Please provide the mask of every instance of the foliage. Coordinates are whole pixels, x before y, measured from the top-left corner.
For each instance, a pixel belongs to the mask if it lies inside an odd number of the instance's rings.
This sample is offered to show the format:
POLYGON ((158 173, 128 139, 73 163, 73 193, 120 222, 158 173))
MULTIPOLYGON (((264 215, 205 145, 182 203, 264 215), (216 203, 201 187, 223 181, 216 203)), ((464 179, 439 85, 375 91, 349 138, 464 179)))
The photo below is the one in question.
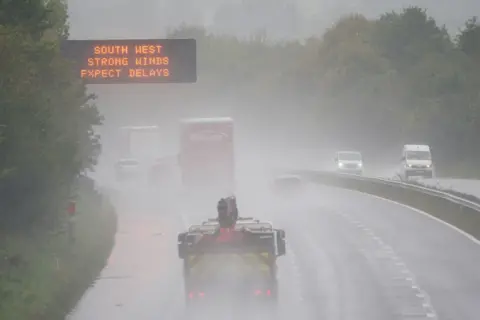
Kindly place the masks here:
MULTIPOLYGON (((154 89, 166 104, 181 106, 178 114, 198 115, 202 113, 222 112, 231 114, 247 127, 256 129, 255 143, 259 141, 262 129, 277 137, 291 138, 298 135, 298 142, 310 139, 310 146, 335 148, 339 146, 360 149, 365 153, 367 160, 386 157, 398 163, 398 151, 404 143, 427 143, 431 145, 440 171, 452 173, 456 167, 474 166, 480 159, 480 152, 476 141, 480 128, 480 97, 478 92, 480 76, 480 28, 475 18, 470 19, 455 39, 451 38, 444 27, 439 25, 425 10, 417 7, 409 7, 400 12, 385 13, 376 19, 368 19, 361 15, 355 14, 343 17, 323 34, 303 41, 273 42, 261 32, 255 34, 248 40, 241 40, 231 36, 209 34, 202 28, 183 26, 169 33, 172 38, 193 37, 197 39, 199 82, 193 86, 165 86, 154 89), (213 105, 231 106, 213 110, 213 105)), ((175 110, 168 109, 171 121, 175 121, 175 110)), ((127 104, 122 112, 129 113, 127 104)), ((125 95, 135 94, 133 89, 125 95)))
POLYGON ((59 232, 47 234, 41 232, 31 233, 27 235, 10 233, 0 238, 0 319, 9 319, 28 320, 32 319, 45 320, 63 320, 96 278, 105 265, 113 247, 116 230, 116 216, 109 203, 98 193, 89 186, 87 180, 81 179, 78 203, 78 215, 75 228, 76 240, 73 244, 69 244, 67 232, 59 232))
POLYGON ((101 124, 101 119, 95 106, 91 103, 94 97, 86 95, 86 87, 78 81, 71 72, 59 51, 59 41, 68 35, 68 27, 66 23, 66 6, 64 0, 19 0, 15 1, 1 1, 0 6, 0 190, 0 222, 2 226, 12 228, 17 227, 25 229, 29 226, 41 224, 51 227, 60 219, 67 200, 71 195, 71 187, 77 176, 93 166, 100 147, 98 138, 93 133, 92 126, 101 124))
POLYGON ((63 319, 65 314, 85 291, 103 267, 113 245, 116 223, 114 212, 104 210, 100 196, 82 175, 93 167, 100 148, 99 139, 93 132, 93 126, 101 124, 102 120, 91 96, 87 95, 85 86, 77 80, 59 51, 59 42, 68 36, 66 2, 62 0, 6 0, 0 2, 0 319, 63 319), (78 196, 79 208, 83 213, 78 220, 78 241, 70 246, 65 229, 67 200, 78 196))

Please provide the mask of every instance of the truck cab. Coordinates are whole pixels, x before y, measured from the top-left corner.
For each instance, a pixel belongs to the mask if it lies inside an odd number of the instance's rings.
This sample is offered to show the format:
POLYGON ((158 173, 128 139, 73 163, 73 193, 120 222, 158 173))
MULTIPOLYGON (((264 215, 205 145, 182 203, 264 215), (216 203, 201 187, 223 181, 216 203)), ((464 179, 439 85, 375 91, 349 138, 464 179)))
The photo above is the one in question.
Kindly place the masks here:
POLYGON ((433 178, 435 174, 434 169, 430 147, 427 145, 416 145, 411 144, 407 145, 404 145, 402 152, 401 160, 400 173, 400 177, 403 181, 407 181, 414 177, 429 178, 433 178))

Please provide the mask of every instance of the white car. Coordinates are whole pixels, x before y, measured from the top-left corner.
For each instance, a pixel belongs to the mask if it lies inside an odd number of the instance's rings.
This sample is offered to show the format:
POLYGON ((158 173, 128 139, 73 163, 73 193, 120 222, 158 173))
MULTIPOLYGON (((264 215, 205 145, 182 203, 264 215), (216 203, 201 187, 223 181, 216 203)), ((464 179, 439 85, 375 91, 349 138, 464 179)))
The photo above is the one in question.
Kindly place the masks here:
POLYGON ((361 175, 363 174, 363 159, 361 153, 356 151, 340 151, 337 152, 334 160, 336 165, 336 171, 340 173, 347 173, 361 175))
POLYGON ((115 172, 117 180, 121 181, 128 180, 133 180, 137 179, 140 175, 140 164, 138 160, 133 158, 126 158, 119 160, 115 165, 115 172))
POLYGON ((413 177, 433 178, 435 174, 434 169, 430 147, 427 145, 404 145, 402 153, 400 171, 400 178, 405 181, 411 180, 409 179, 413 177))

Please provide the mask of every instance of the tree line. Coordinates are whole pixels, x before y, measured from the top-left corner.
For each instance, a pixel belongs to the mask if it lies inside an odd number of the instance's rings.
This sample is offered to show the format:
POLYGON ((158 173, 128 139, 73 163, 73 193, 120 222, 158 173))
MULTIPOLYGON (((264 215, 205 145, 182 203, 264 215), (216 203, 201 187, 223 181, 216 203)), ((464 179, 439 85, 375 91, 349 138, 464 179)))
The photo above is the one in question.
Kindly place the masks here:
POLYGON ((33 227, 53 228, 63 217, 67 203, 75 193, 74 189, 76 179, 94 166, 100 147, 99 139, 93 132, 93 126, 101 124, 102 118, 93 102, 94 96, 88 95, 85 87, 71 71, 70 62, 63 58, 59 49, 60 40, 68 38, 66 2, 62 0, 43 1, 39 0, 29 1, 1 1, 0 7, 0 230, 33 227))
MULTIPOLYGON (((480 159, 480 151, 477 141, 480 131, 479 67, 480 63, 480 26, 476 18, 470 18, 456 36, 452 36, 420 7, 410 7, 398 12, 388 12, 375 19, 370 19, 358 14, 352 14, 341 18, 331 27, 317 36, 300 41, 272 41, 261 29, 246 40, 232 36, 210 34, 204 28, 185 25, 170 31, 169 38, 193 37, 197 39, 199 83, 189 86, 163 86, 159 88, 131 89, 128 94, 142 92, 151 113, 153 97, 162 96, 162 102, 155 105, 159 119, 168 113, 179 115, 199 115, 201 109, 207 112, 230 113, 259 132, 275 132, 278 137, 298 136, 298 143, 306 139, 320 147, 334 141, 340 147, 351 147, 364 151, 368 158, 389 157, 398 163, 401 146, 407 143, 423 143, 431 145, 441 174, 466 174, 480 159)), ((127 113, 130 107, 127 102, 123 108, 116 105, 115 110, 119 113, 119 108, 127 113)))

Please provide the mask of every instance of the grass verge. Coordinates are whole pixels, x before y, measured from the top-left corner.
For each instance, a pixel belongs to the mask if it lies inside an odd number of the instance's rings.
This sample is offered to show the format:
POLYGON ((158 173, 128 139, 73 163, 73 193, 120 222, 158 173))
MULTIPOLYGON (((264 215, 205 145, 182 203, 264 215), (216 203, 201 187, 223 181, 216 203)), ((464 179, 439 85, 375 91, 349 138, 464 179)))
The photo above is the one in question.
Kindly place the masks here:
POLYGON ((55 234, 37 233, 0 235, 0 319, 11 320, 63 320, 96 278, 104 267, 113 247, 117 224, 116 215, 108 199, 93 188, 93 183, 80 186, 74 232, 75 240, 72 244, 66 233, 55 234))

